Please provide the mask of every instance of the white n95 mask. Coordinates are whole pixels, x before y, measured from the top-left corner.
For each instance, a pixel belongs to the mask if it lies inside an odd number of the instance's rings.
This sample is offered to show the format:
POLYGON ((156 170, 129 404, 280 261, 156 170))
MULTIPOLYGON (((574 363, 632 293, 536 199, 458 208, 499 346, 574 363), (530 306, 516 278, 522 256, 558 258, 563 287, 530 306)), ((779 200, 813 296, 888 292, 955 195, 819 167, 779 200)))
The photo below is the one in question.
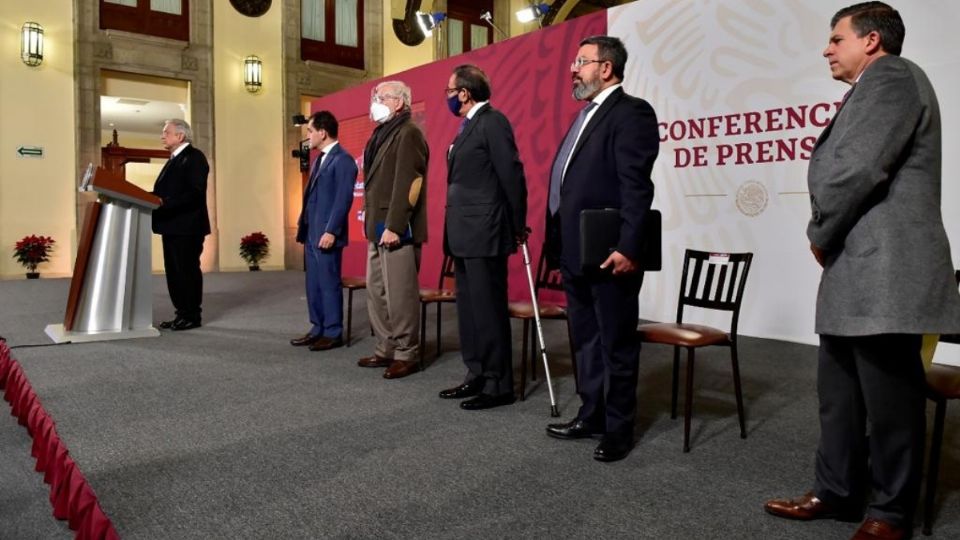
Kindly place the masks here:
POLYGON ((371 120, 378 123, 382 123, 390 117, 391 111, 389 107, 381 103, 373 102, 370 106, 370 116, 371 120))

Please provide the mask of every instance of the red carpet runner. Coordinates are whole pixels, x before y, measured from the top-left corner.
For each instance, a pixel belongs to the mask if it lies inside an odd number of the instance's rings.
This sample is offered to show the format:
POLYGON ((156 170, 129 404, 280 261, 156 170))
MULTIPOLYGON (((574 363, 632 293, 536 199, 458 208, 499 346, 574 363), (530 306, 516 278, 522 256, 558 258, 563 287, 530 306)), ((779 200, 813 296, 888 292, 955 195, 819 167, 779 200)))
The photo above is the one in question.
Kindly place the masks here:
POLYGON ((4 390, 3 398, 11 405, 12 413, 27 430, 33 441, 31 454, 37 460, 35 470, 44 473, 43 481, 50 485, 50 500, 55 518, 68 521, 69 527, 76 532, 75 539, 80 540, 111 540, 119 538, 111 522, 102 510, 92 489, 72 458, 56 431, 54 423, 39 401, 19 363, 13 359, 5 341, 0 340, 0 390, 4 390))

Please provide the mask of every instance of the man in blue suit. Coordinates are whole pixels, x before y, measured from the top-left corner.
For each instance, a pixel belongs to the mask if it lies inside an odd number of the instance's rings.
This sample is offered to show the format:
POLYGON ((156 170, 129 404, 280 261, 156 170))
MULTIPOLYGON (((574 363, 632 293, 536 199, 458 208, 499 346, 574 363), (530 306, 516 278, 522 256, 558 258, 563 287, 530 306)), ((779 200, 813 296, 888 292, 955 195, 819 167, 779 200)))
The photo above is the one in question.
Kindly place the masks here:
POLYGON ((338 143, 338 121, 329 111, 320 111, 311 116, 307 129, 310 150, 319 150, 319 154, 311 169, 310 178, 304 194, 302 211, 299 219, 296 241, 305 245, 306 291, 311 328, 304 336, 290 340, 293 346, 308 346, 311 351, 329 350, 343 345, 342 332, 343 327, 341 270, 343 248, 348 242, 348 216, 358 171, 354 158, 338 143))
POLYGON ((659 150, 659 136, 655 112, 648 102, 626 94, 621 85, 628 53, 618 37, 596 36, 584 39, 571 66, 573 98, 586 103, 566 135, 555 158, 551 173, 546 226, 548 258, 558 263, 564 282, 582 406, 571 422, 548 425, 547 435, 561 439, 603 437, 593 454, 597 461, 616 461, 627 456, 633 445, 640 343, 636 336, 638 297, 643 278, 640 259, 644 236, 643 223, 655 193, 650 174, 659 150), (584 267, 580 254, 580 211, 605 208, 619 209, 620 220, 618 244, 600 266, 584 267))

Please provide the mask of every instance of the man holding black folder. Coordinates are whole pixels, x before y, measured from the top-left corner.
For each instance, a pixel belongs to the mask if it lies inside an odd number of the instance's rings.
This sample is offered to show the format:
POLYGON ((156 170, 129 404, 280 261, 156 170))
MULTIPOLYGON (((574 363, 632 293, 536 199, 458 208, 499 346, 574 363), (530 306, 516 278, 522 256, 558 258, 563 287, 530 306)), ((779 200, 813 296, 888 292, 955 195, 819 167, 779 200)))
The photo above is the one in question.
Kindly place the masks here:
POLYGON ((551 172, 546 224, 548 256, 562 271, 578 373, 579 391, 582 405, 575 419, 567 423, 548 425, 547 435, 564 440, 602 436, 593 457, 601 462, 624 459, 632 449, 640 343, 636 336, 638 297, 643 277, 641 254, 644 243, 644 225, 655 192, 650 174, 660 146, 655 112, 647 101, 626 94, 621 86, 627 55, 624 45, 617 37, 595 36, 583 40, 571 68, 574 98, 586 103, 568 131, 555 158, 551 172), (589 230, 595 209, 615 209, 617 235, 599 264, 590 261, 581 245, 596 246, 603 238, 581 238, 581 221, 585 219, 589 230))

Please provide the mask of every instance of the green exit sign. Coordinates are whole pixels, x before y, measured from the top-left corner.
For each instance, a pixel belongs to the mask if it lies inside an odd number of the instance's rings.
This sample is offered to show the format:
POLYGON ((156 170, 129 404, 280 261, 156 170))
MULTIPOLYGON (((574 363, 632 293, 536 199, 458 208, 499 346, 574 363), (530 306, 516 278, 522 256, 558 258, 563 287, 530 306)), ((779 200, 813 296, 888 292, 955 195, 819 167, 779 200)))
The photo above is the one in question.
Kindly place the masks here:
POLYGON ((42 159, 44 154, 43 147, 35 146, 20 146, 17 150, 18 157, 23 158, 35 158, 42 159))

